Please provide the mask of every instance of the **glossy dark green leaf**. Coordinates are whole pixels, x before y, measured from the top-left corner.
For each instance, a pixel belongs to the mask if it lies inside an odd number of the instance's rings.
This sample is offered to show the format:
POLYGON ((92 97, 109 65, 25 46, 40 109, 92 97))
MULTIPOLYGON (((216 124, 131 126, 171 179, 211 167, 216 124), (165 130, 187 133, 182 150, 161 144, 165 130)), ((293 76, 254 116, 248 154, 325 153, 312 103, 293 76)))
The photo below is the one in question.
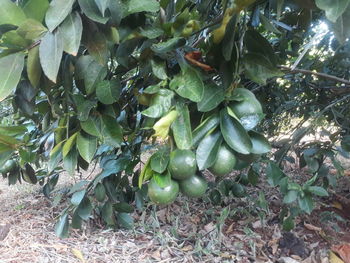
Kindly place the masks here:
POLYGON ((237 29, 236 28, 237 16, 235 15, 233 16, 232 16, 228 23, 226 27, 225 34, 222 42, 223 44, 222 53, 226 61, 230 61, 231 60, 232 52, 235 52, 234 46, 235 42, 235 33, 237 29))
POLYGON ((48 8, 45 16, 45 20, 46 24, 51 32, 60 24, 63 22, 63 21, 68 15, 71 12, 73 4, 76 0, 64 0, 66 1, 58 0, 52 0, 48 8))
POLYGON ((166 147, 164 147, 160 149, 155 153, 151 156, 151 161, 150 166, 152 170, 156 172, 161 174, 162 173, 165 171, 169 162, 170 153, 168 148, 166 147))
POLYGON ((68 237, 69 224, 68 217, 68 213, 67 211, 62 215, 61 215, 58 221, 55 226, 55 232, 57 236, 61 238, 65 238, 68 237))
POLYGON ((192 145, 192 131, 191 124, 188 107, 187 106, 182 104, 178 104, 177 106, 176 104, 176 110, 178 114, 178 115, 174 122, 173 122, 171 127, 173 132, 174 139, 176 144, 179 149, 190 149, 192 145))
POLYGON ((79 133, 77 136, 77 146, 79 153, 83 159, 89 163, 91 162, 91 161, 94 157, 97 147, 97 138, 93 136, 79 132, 79 133))
POLYGON ((126 213, 118 213, 116 216, 118 224, 122 227, 128 229, 132 229, 134 225, 134 221, 132 216, 130 214, 126 213))
POLYGON ((76 64, 76 69, 75 76, 77 80, 84 80, 85 90, 88 95, 93 93, 95 91, 97 83, 101 82, 105 77, 107 73, 107 72, 106 68, 101 65, 96 61, 89 55, 85 55, 87 56, 80 56, 76 64))
POLYGON ((157 60, 151 60, 151 64, 153 73, 156 77, 162 80, 168 79, 167 78, 166 70, 166 66, 165 62, 155 61, 157 60))
POLYGON ((268 179, 269 184, 273 186, 277 186, 282 178, 286 176, 284 174, 283 172, 275 163, 271 162, 269 162, 267 166, 266 173, 266 175, 268 179))
POLYGON ((22 9, 16 5, 16 4, 9 0, 0 0, 0 7, 1 5, 0 12, 0 25, 3 24, 9 24, 19 26, 26 18, 26 17, 22 9))
POLYGON ((83 34, 83 42, 85 46, 86 46, 88 50, 90 55, 101 65, 105 65, 107 63, 109 56, 109 50, 107 44, 107 40, 105 36, 101 30, 94 24, 90 23, 86 25, 84 23, 84 32, 88 32, 83 34))
POLYGON ((159 10, 160 6, 157 0, 141 0, 143 1, 135 0, 130 0, 128 4, 128 14, 131 14, 141 12, 156 12, 159 10))
POLYGON ((223 88, 219 86, 212 82, 211 83, 205 84, 204 87, 203 97, 201 101, 197 103, 197 107, 199 111, 203 112, 207 112, 212 110, 218 106, 224 99, 224 92, 223 88))
POLYGON ((78 153, 75 147, 69 151, 69 152, 63 159, 63 165, 65 170, 71 175, 75 175, 75 171, 77 167, 78 161, 78 153))
POLYGON ((24 6, 23 9, 24 12, 27 17, 27 18, 31 18, 36 20, 40 22, 42 22, 45 16, 47 10, 49 6, 49 1, 47 0, 28 0, 24 6))
POLYGON ((193 147, 197 147, 197 146, 202 139, 209 133, 215 129, 219 124, 220 123, 220 119, 219 114, 215 113, 211 115, 208 118, 201 122, 199 126, 194 130, 192 135, 193 135, 192 141, 193 147))
POLYGON ((84 220, 88 220, 91 214, 93 208, 90 199, 87 197, 85 197, 80 203, 78 207, 77 208, 77 212, 80 217, 84 220))
POLYGON ((24 65, 24 54, 22 53, 16 53, 0 58, 0 69, 1 67, 0 76, 0 101, 4 100, 5 98, 11 94, 16 87, 20 79, 21 75, 24 65))
POLYGON ((83 221, 79 215, 78 214, 78 210, 77 208, 73 214, 71 222, 71 227, 75 229, 81 229, 83 221))
POLYGON ((78 0, 80 6, 83 12, 87 17, 96 22, 104 24, 108 21, 109 18, 107 17, 103 17, 99 10, 99 9, 95 1, 96 0, 78 0))
POLYGON ((194 102, 199 102, 202 100, 204 88, 204 85, 199 73, 195 70, 189 67, 186 68, 186 69, 179 74, 174 77, 169 84, 171 89, 176 91, 179 95, 185 98, 189 99, 194 102))
POLYGON ((263 85, 265 85, 268 78, 282 76, 283 74, 278 68, 274 67, 268 59, 264 56, 260 54, 256 53, 249 53, 244 56, 244 57, 243 61, 245 69, 245 74, 248 78, 257 83, 263 85))
POLYGON ((154 118, 158 118, 163 116, 166 112, 168 112, 172 104, 172 100, 175 94, 171 91, 166 89, 160 89, 159 91, 152 100, 150 107, 143 111, 142 110, 142 114, 148 117, 154 118))
POLYGON ((64 51, 74 56, 76 56, 78 52, 80 45, 82 34, 83 27, 81 18, 78 12, 74 12, 74 13, 68 15, 65 19, 62 24, 59 28, 59 30, 62 35, 63 43, 63 47, 64 51))
POLYGON ((101 210, 102 217, 104 221, 105 221, 107 225, 112 226, 116 224, 114 214, 113 207, 110 201, 107 201, 104 205, 101 210))
POLYGON ((134 210, 133 206, 125 202, 119 202, 115 204, 114 203, 113 207, 117 212, 126 213, 132 213, 134 210))
POLYGON ((106 192, 105 188, 102 183, 98 183, 95 188, 94 191, 94 195, 96 199, 100 202, 103 202, 104 201, 106 196, 106 192))
POLYGON ((122 129, 116 119, 116 118, 111 117, 103 114, 102 119, 102 134, 104 138, 105 143, 114 147, 120 147, 121 144, 123 140, 123 134, 122 129))
POLYGON ((60 66, 61 61, 63 53, 63 42, 59 31, 55 31, 53 34, 49 32, 42 38, 39 49, 39 54, 41 66, 45 74, 49 79, 55 83, 60 66))
POLYGON ((251 153, 258 154, 262 154, 267 153, 271 151, 271 146, 267 139, 261 134, 250 130, 249 135, 252 142, 252 148, 251 153))
POLYGON ((196 151, 196 157, 197 163, 199 170, 203 170, 213 165, 216 160, 217 154, 220 146, 222 142, 222 137, 220 132, 215 132, 217 133, 210 134, 208 135, 200 142, 196 151))
POLYGON ((90 115, 86 121, 81 121, 80 124, 82 129, 87 133, 91 135, 96 137, 100 137, 101 135, 101 119, 97 117, 91 116, 90 115))
POLYGON ((337 19, 335 23, 330 22, 328 23, 331 30, 334 34, 337 40, 343 45, 350 36, 350 27, 347 26, 350 20, 350 6, 348 6, 343 14, 337 19))
POLYGON ((256 186, 258 184, 259 180, 259 174, 251 168, 252 169, 249 169, 247 176, 247 178, 250 184, 253 184, 251 185, 256 186))
POLYGON ((80 121, 86 121, 89 117, 89 115, 92 109, 97 106, 97 102, 96 101, 84 100, 77 100, 75 96, 75 99, 78 111, 78 116, 77 116, 80 121))
POLYGON ((110 4, 111 0, 95 0, 95 2, 99 10, 103 17, 104 15, 105 17, 105 12, 108 7, 110 4))
POLYGON ((225 109, 220 112, 220 128, 225 141, 232 149, 240 153, 245 154, 249 154, 251 151, 252 147, 252 143, 248 134, 243 127, 239 122, 239 121, 233 118, 228 114, 226 109, 225 109))
POLYGON ((103 81, 98 83, 96 87, 96 95, 99 101, 105 104, 112 104, 118 100, 120 95, 121 90, 121 86, 119 81, 115 80, 107 81, 109 80, 105 80, 103 81))
POLYGON ((68 138, 67 140, 64 144, 62 150, 63 157, 64 157, 69 153, 73 146, 75 146, 76 140, 78 134, 77 132, 75 133, 68 138))

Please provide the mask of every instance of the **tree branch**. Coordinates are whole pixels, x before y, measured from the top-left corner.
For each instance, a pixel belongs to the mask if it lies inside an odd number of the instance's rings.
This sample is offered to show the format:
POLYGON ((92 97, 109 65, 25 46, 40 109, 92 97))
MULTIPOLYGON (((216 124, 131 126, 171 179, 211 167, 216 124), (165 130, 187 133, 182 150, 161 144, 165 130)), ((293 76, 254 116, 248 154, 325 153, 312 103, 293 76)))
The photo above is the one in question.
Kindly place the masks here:
POLYGON ((297 68, 293 69, 290 68, 285 66, 279 66, 279 68, 283 70, 290 71, 290 73, 301 73, 306 74, 315 75, 319 77, 329 79, 334 81, 343 83, 349 85, 350 85, 350 80, 348 80, 331 75, 323 73, 316 72, 308 70, 300 69, 297 68))

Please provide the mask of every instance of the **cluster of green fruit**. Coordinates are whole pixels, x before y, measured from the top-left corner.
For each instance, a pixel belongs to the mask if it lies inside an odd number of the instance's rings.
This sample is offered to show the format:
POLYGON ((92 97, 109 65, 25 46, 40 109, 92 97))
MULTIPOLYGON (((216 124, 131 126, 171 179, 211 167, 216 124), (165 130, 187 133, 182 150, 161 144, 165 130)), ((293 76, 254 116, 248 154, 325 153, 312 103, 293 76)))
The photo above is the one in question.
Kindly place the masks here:
POLYGON ((4 178, 8 177, 9 182, 10 186, 12 184, 16 184, 17 180, 21 181, 21 177, 26 183, 36 184, 38 180, 35 174, 35 172, 31 165, 27 164, 26 163, 22 169, 15 159, 8 159, 0 169, 0 173, 2 174, 4 178))
MULTIPOLYGON (((197 198, 203 196, 209 186, 206 180, 198 171, 207 169, 216 176, 222 177, 231 173, 234 169, 239 170, 249 166, 253 162, 257 160, 262 154, 269 152, 271 148, 268 142, 264 136, 254 131, 252 131, 262 119, 263 113, 261 105, 253 93, 246 89, 242 88, 236 88, 229 102, 219 111, 214 111, 206 118, 200 124, 192 133, 193 136, 191 149, 176 149, 171 152, 169 158, 163 157, 164 161, 161 170, 157 165, 153 171, 150 164, 146 176, 143 173, 143 179, 150 179, 148 186, 148 196, 155 204, 168 204, 174 202, 180 190, 186 196, 197 198)), ((241 189, 233 189, 232 192, 242 192, 241 189)), ((238 183, 235 187, 240 187, 238 183)))

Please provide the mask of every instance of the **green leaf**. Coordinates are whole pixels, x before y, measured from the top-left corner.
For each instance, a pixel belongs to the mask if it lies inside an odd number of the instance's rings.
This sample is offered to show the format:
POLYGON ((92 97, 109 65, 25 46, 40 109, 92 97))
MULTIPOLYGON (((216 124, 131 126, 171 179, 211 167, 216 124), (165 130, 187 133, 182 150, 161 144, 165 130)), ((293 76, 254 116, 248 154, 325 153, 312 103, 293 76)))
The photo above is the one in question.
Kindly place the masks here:
POLYGON ((254 186, 256 186, 258 184, 259 178, 259 174, 251 168, 252 169, 249 169, 247 177, 248 177, 248 179, 249 183, 253 185, 254 186))
POLYGON ((258 154, 262 154, 267 153, 271 151, 271 146, 267 139, 261 134, 250 130, 249 135, 252 142, 252 148, 251 153, 258 154))
POLYGON ((120 202, 115 204, 114 203, 113 207, 116 211, 124 213, 132 213, 134 210, 133 206, 125 202, 120 202))
POLYGON ((76 209, 73 214, 71 222, 71 227, 75 229, 81 229, 82 225, 82 220, 80 216, 78 214, 78 210, 76 209))
POLYGON ((63 42, 58 30, 53 33, 48 32, 42 39, 39 48, 39 55, 42 68, 45 74, 49 79, 55 83, 60 66, 61 61, 63 53, 63 42))
POLYGON ((201 124, 193 131, 192 135, 193 135, 192 141, 192 145, 195 149, 199 143, 206 135, 212 131, 219 125, 220 121, 219 115, 216 113, 213 114, 208 117, 208 118, 201 122, 201 124))
POLYGON ((328 192, 327 191, 327 190, 322 187, 316 186, 310 186, 306 189, 311 193, 322 197, 329 196, 328 192))
POLYGON ((277 186, 282 178, 286 176, 285 175, 281 169, 274 163, 273 162, 269 162, 267 166, 266 173, 266 175, 268 179, 268 183, 273 186, 277 186))
POLYGON ((98 100, 104 104, 112 104, 118 100, 120 95, 121 90, 121 86, 119 81, 115 80, 107 81, 109 80, 105 80, 103 81, 98 83, 96 89, 96 95, 98 99, 98 100))
POLYGON ((177 118, 175 120, 172 124, 171 128, 172 128, 174 138, 176 145, 179 149, 190 149, 192 145, 192 132, 190 119, 188 107, 187 106, 182 104, 178 104, 177 106, 176 104, 176 110, 178 114, 177 118))
POLYGON ((45 16, 47 10, 49 6, 49 1, 47 0, 28 0, 24 6, 23 9, 24 12, 27 17, 27 18, 31 18, 36 20, 40 22, 42 22, 45 16))
POLYGON ((102 134, 104 138, 106 144, 110 145, 114 147, 120 147, 121 144, 123 140, 123 134, 122 129, 116 119, 110 116, 104 115, 102 117, 102 124, 103 122, 102 129, 102 134))
POLYGON ((63 47, 64 51, 74 56, 76 56, 78 52, 80 45, 82 34, 83 27, 81 18, 78 12, 74 12, 74 13, 68 15, 63 22, 59 29, 62 35, 63 43, 63 47))
POLYGON ((55 226, 55 232, 57 236, 61 238, 65 238, 68 237, 69 224, 68 217, 68 213, 66 210, 63 215, 61 215, 58 221, 55 226))
POLYGON ((78 132, 75 133, 67 139, 67 140, 64 144, 62 150, 63 158, 67 155, 75 144, 76 143, 76 139, 78 135, 78 132))
POLYGON ((58 0, 52 0, 47 10, 45 17, 45 21, 48 28, 51 32, 60 24, 62 23, 64 19, 68 16, 69 13, 71 13, 72 7, 75 0, 64 0, 66 1, 58 0))
POLYGON ((285 195, 283 199, 283 203, 288 204, 289 204, 295 201, 297 198, 299 194, 299 191, 291 190, 289 190, 286 195, 285 195))
POLYGON ((152 45, 151 48, 154 52, 162 54, 163 53, 169 52, 174 50, 185 45, 186 44, 186 40, 184 38, 178 37, 174 37, 176 38, 172 38, 164 42, 162 42, 155 44, 152 45))
POLYGON ((155 12, 159 11, 160 7, 159 3, 155 0, 141 0, 143 1, 137 0, 130 0, 128 6, 128 14, 138 13, 139 12, 155 12))
POLYGON ((348 7, 342 15, 337 19, 335 23, 329 22, 330 29, 332 30, 336 38, 340 43, 342 45, 344 44, 346 40, 350 37, 350 27, 346 26, 349 24, 350 18, 350 6, 348 6, 348 7))
POLYGON ((254 53, 249 53, 244 56, 244 57, 243 61, 245 69, 245 74, 248 78, 257 83, 263 85, 265 85, 268 78, 282 76, 283 74, 278 68, 274 67, 268 59, 264 56, 260 54, 254 53))
POLYGON ((109 7, 110 3, 111 0, 95 0, 96 5, 97 5, 100 12, 101 12, 102 16, 105 16, 105 12, 108 7, 109 7))
POLYGON ((338 18, 343 14, 350 2, 350 0, 316 0, 315 2, 317 6, 317 7, 325 11, 327 19, 328 19, 332 22, 335 23, 338 18))
POLYGON ((140 174, 138 182, 138 187, 141 189, 144 182, 148 180, 153 176, 153 172, 151 166, 151 158, 149 158, 143 167, 140 173, 140 174))
POLYGON ((154 118, 158 118, 163 116, 166 112, 168 112, 172 104, 172 100, 175 94, 171 91, 166 89, 160 89, 158 93, 153 97, 152 102, 150 107, 143 111, 142 110, 142 114, 148 117, 154 118))
POLYGON ((78 207, 77 208, 77 212, 80 217, 84 220, 88 220, 91 214, 93 208, 89 198, 87 197, 85 197, 80 203, 78 207))
POLYGON ((37 46, 29 50, 28 54, 27 63, 27 70, 28 78, 33 87, 37 87, 39 84, 42 72, 39 56, 39 46, 37 46))
POLYGON ((78 115, 78 119, 81 121, 85 121, 87 120, 92 109, 97 106, 97 102, 96 101, 84 100, 80 102, 82 103, 77 104, 78 115))
POLYGON ((199 102, 201 101, 203 96, 204 86, 203 82, 198 72, 195 70, 189 67, 186 68, 186 69, 172 79, 169 85, 171 89, 176 91, 179 95, 185 98, 189 99, 194 102, 199 102))
POLYGON ((90 135, 84 134, 80 132, 79 133, 77 136, 77 144, 78 150, 82 158, 89 163, 90 163, 94 156, 97 148, 97 138, 90 135))
POLYGON ((69 151, 69 152, 63 159, 63 164, 64 168, 70 175, 74 176, 75 172, 76 167, 77 169, 78 159, 78 153, 75 147, 69 151))
POLYGON ((0 76, 0 101, 4 100, 5 98, 11 94, 16 87, 20 79, 21 75, 24 65, 24 54, 22 53, 16 53, 0 58, 0 69, 1 67, 0 76))
POLYGON ((75 75, 76 80, 84 80, 85 90, 88 95, 93 93, 95 91, 97 83, 101 82, 105 77, 107 74, 107 69, 101 65, 96 61, 89 55, 85 56, 80 56, 76 64, 76 68, 75 75))
POLYGON ((314 207, 314 201, 312 199, 311 195, 307 194, 305 194, 304 197, 299 196, 298 201, 299 206, 301 210, 302 210, 308 214, 310 214, 312 211, 314 207))
POLYGON ((118 213, 116 216, 118 224, 122 227, 128 229, 132 229, 134 225, 133 217, 130 214, 126 213, 118 213))
POLYGON ((41 23, 36 20, 32 19, 26 19, 19 27, 17 30, 17 33, 22 37, 25 39, 31 40, 35 40, 41 37, 47 30, 48 29, 41 24, 41 23))
POLYGON ((101 210, 101 214, 103 219, 106 223, 107 225, 111 226, 115 225, 115 220, 113 211, 113 207, 110 201, 107 201, 104 205, 101 210))
POLYGON ((169 162, 170 156, 169 148, 165 147, 164 147, 160 149, 150 157, 151 161, 150 166, 152 170, 156 172, 161 174, 162 173, 166 170, 167 167, 169 162))
POLYGON ((0 126, 0 134, 6 134, 7 136, 11 136, 24 135, 27 131, 27 130, 26 126, 22 125, 17 125, 19 126, 0 126))
POLYGON ((197 104, 198 111, 205 112, 211 111, 212 110, 218 106, 224 99, 224 92, 223 88, 219 86, 212 82, 204 85, 204 90, 202 100, 199 102, 197 104))
POLYGON ((167 76, 165 68, 166 68, 165 61, 161 62, 155 61, 156 60, 151 60, 151 64, 153 73, 156 77, 162 80, 168 79, 167 78, 167 76))
POLYGON ((97 117, 89 116, 87 120, 85 121, 81 121, 80 124, 81 128, 87 133, 91 135, 96 137, 100 137, 101 135, 101 119, 97 117))
POLYGON ((220 147, 222 141, 222 137, 220 132, 215 132, 217 133, 207 135, 204 139, 200 142, 196 151, 196 157, 197 163, 199 170, 203 170, 207 168, 212 166, 216 160, 217 154, 220 147))
POLYGON ((84 190, 78 191, 73 194, 71 198, 71 203, 76 206, 78 206, 81 202, 85 196, 86 192, 85 188, 84 190))
POLYGON ((293 229, 294 229, 295 226, 294 219, 292 216, 291 216, 287 217, 287 218, 283 220, 283 222, 282 226, 284 231, 289 231, 293 229))
POLYGON ((109 55, 109 50, 107 44, 107 40, 105 36, 95 24, 91 23, 86 26, 84 26, 88 32, 87 34, 84 33, 83 37, 83 41, 84 45, 88 48, 89 53, 99 64, 104 65, 107 63, 109 55))
POLYGON ((0 7, 1 5, 0 12, 0 25, 5 24, 17 25, 18 27, 26 18, 26 16, 21 8, 16 5, 16 4, 9 0, 0 0, 0 7))
POLYGON ((107 17, 103 17, 100 13, 99 9, 94 0, 78 0, 81 9, 86 16, 92 20, 99 23, 104 24, 108 21, 109 18, 107 17))
POLYGON ((231 117, 230 116, 227 112, 227 110, 223 109, 220 113, 220 127, 221 131, 226 143, 234 150, 240 153, 245 154, 249 154, 252 148, 252 143, 248 134, 245 130, 243 126, 239 123, 239 121, 231 117))

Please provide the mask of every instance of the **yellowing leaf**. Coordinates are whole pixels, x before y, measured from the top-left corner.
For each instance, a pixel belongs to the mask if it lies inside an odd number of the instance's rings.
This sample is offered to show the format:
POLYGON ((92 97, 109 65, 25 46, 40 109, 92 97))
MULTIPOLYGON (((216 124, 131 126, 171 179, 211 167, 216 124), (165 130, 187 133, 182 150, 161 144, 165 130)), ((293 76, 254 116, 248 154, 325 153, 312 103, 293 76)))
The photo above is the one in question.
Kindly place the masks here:
POLYGON ((71 250, 73 255, 82 262, 84 262, 82 263, 86 262, 81 251, 77 249, 73 248, 71 250))
POLYGON ((178 115, 178 112, 175 110, 173 110, 159 120, 154 124, 153 128, 155 131, 154 137, 159 137, 163 139, 164 139, 168 136, 170 125, 174 122, 178 115))

